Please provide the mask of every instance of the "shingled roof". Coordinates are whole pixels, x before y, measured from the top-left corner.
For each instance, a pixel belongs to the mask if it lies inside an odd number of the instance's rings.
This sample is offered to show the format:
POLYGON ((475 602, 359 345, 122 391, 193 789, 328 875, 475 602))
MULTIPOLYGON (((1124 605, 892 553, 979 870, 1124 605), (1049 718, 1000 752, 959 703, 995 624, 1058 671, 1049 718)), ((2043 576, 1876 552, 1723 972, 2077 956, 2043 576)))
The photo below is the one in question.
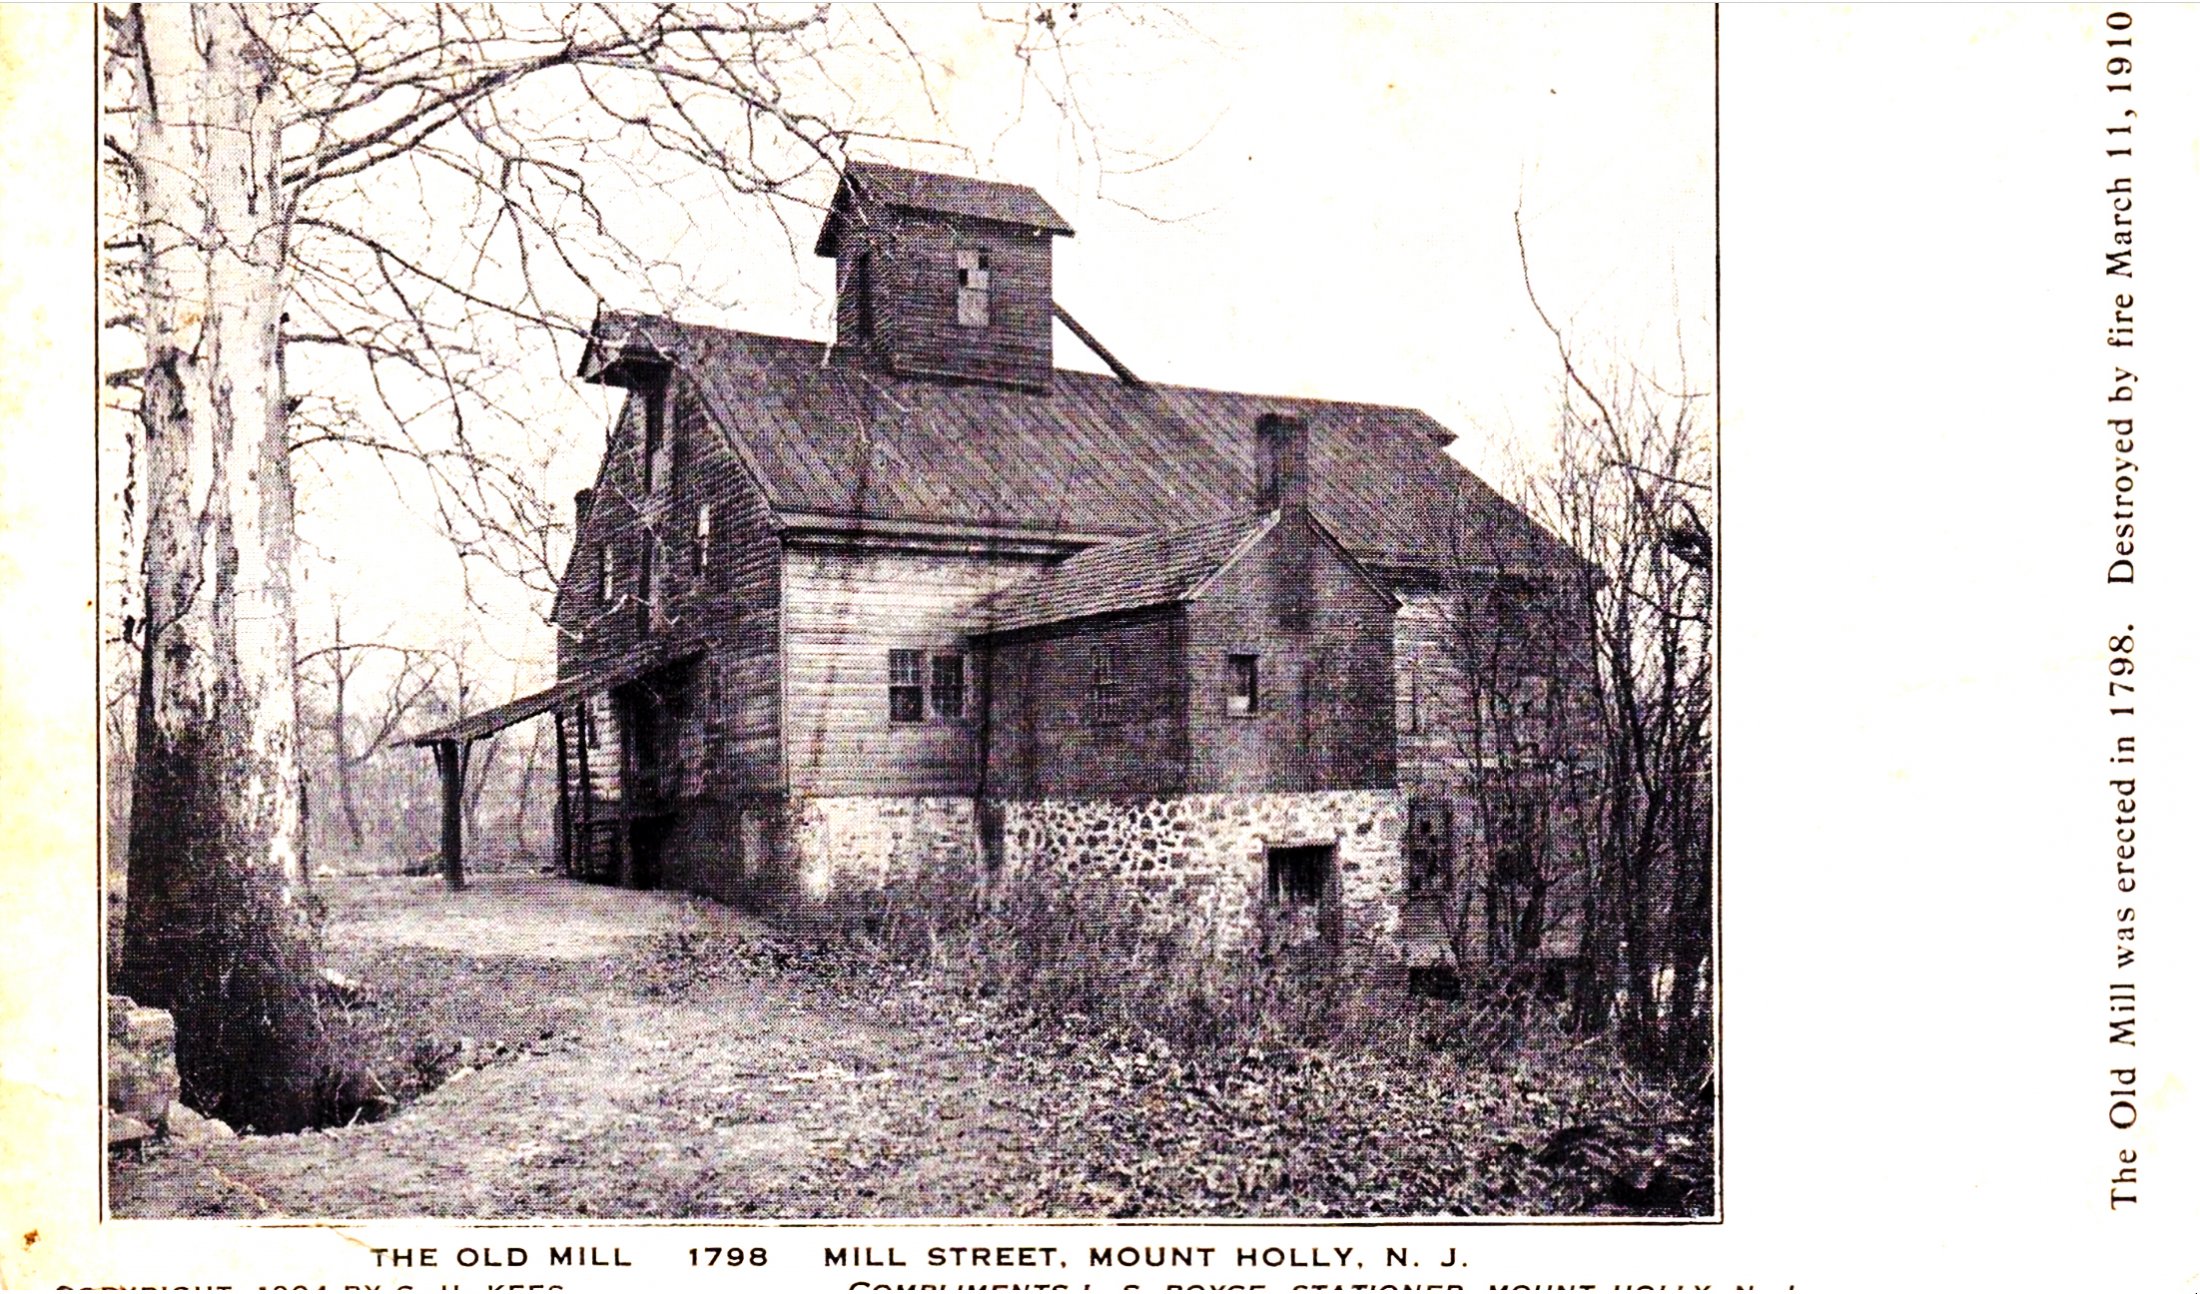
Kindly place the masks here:
POLYGON ((629 683, 657 669, 694 658, 704 650, 697 645, 673 646, 652 642, 587 672, 566 676, 550 686, 495 707, 468 715, 417 733, 409 739, 414 746, 428 746, 444 741, 473 741, 566 705, 581 697, 629 683))
POLYGON ((980 599, 973 608, 989 632, 1007 632, 1093 616, 1175 604, 1191 599, 1205 584, 1276 525, 1278 513, 1220 518, 1152 536, 1095 545, 1017 585, 980 599))
POLYGON ((1451 563, 1513 571, 1579 569, 1579 557, 1442 451, 1453 435, 1419 410, 1210 390, 1159 383, 1130 387, 1106 375, 1056 369, 1049 392, 893 377, 824 344, 607 311, 600 319, 581 370, 589 374, 619 352, 660 354, 692 378, 707 413, 732 443, 784 525, 852 529, 922 526, 954 533, 1092 542, 1149 535, 1256 512, 1254 425, 1262 413, 1297 415, 1308 424, 1311 511, 1360 562, 1381 570, 1428 569, 1451 563))
POLYGON ((876 208, 909 210, 984 219, 1065 236, 1075 235, 1070 225, 1035 189, 1022 185, 907 169, 879 163, 853 161, 847 165, 814 249, 819 256, 836 256, 839 230, 853 203, 869 204, 876 208))

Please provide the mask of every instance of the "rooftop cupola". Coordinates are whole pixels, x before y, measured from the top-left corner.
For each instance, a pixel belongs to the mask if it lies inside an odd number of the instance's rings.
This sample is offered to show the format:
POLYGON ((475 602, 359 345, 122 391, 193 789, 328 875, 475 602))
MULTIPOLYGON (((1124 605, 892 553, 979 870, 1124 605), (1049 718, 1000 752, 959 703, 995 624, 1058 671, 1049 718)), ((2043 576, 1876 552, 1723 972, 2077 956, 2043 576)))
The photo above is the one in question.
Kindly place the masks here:
POLYGON ((857 162, 848 164, 821 229, 815 253, 837 260, 837 351, 865 357, 897 375, 978 381, 1043 390, 1051 386, 1053 305, 1051 241, 1075 232, 1042 196, 1025 186, 857 162))

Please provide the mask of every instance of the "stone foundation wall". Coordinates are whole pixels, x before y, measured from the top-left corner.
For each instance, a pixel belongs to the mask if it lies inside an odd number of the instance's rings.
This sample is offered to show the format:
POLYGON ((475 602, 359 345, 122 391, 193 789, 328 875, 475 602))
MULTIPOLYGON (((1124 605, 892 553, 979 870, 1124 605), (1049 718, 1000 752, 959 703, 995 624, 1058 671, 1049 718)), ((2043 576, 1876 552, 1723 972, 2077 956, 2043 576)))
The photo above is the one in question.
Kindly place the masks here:
POLYGON ((781 871, 793 888, 790 897, 811 905, 859 903, 897 883, 919 880, 967 894, 980 883, 976 802, 968 796, 835 796, 801 798, 790 806, 781 871))
POLYGON ((140 1007, 128 996, 110 995, 107 999, 108 1023, 107 1071, 108 1143, 113 1144, 142 1140, 165 1126, 181 1090, 175 1054, 175 1023, 169 1011, 140 1007))
POLYGON ((1160 798, 1008 801, 1003 804, 1002 869, 1008 875, 1057 873, 1066 881, 1113 875, 1161 921, 1195 923, 1226 948, 1251 948, 1303 921, 1303 916, 1269 894, 1268 849, 1295 846, 1334 846, 1333 871, 1323 899, 1319 925, 1340 939, 1349 955, 1395 966, 1402 960, 1400 910, 1404 892, 1404 800, 1396 790, 1202 794, 1160 798))
POLYGON ((779 910, 823 914, 868 912, 898 886, 913 885, 953 902, 1022 879, 1048 878, 1065 886, 1103 879, 1143 908, 1157 924, 1189 929, 1234 954, 1319 938, 1333 939, 1341 961, 1394 967, 1403 964, 1404 798, 1392 789, 1293 793, 1220 793, 1168 797, 990 801, 986 812, 998 816, 997 846, 981 848, 979 805, 970 797, 862 796, 804 797, 789 802, 773 858, 756 865, 751 894, 779 910), (1270 896, 1269 849, 1325 845, 1334 851, 1319 908, 1270 896))

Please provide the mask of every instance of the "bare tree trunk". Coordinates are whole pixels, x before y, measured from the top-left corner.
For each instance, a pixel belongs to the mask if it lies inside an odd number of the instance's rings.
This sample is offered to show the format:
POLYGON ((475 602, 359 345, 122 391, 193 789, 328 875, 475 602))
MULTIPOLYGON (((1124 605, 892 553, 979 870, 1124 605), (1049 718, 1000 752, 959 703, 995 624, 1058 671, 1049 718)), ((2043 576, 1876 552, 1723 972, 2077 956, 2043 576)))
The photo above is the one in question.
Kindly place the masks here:
POLYGON ((358 806, 354 782, 356 759, 348 753, 343 743, 342 701, 339 694, 337 716, 332 722, 337 753, 332 770, 336 783, 337 796, 351 850, 355 856, 365 851, 365 831, 358 806))
POLYGON ((145 639, 133 797, 123 985, 136 998, 174 1011, 186 1099, 203 1109, 264 1130, 296 1128, 314 1117, 322 1070, 322 1032, 312 985, 317 951, 304 888, 291 574, 294 540, 280 328, 284 259, 278 141, 268 104, 275 63, 236 8, 148 6, 129 10, 116 56, 136 61, 137 127, 132 176, 143 249, 146 368, 141 416, 146 437, 145 639))
POLYGON ((1699 1000, 1698 977, 1709 964, 1714 917, 1711 898, 1711 844, 1708 831, 1712 816, 1706 799, 1705 807, 1676 814, 1675 846, 1676 890, 1673 906, 1673 961, 1676 978, 1673 1010, 1669 1021, 1666 1051, 1674 1057, 1673 1070, 1690 1077, 1708 1071, 1712 1041, 1712 1002, 1699 1000))
POLYGON ((342 650, 344 640, 341 611, 338 607, 333 627, 336 650, 332 663, 333 687, 329 728, 332 752, 332 774, 352 853, 355 857, 364 850, 364 832, 357 805, 354 784, 354 759, 349 748, 346 694, 353 663, 342 650))

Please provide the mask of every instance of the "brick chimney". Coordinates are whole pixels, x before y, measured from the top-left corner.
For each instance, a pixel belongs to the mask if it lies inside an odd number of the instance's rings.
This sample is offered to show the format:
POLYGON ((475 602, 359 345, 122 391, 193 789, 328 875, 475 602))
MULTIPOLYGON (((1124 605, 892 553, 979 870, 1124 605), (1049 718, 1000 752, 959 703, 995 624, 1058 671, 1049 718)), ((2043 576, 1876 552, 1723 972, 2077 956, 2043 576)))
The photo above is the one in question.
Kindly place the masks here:
POLYGON ((1283 514, 1267 546, 1269 596, 1280 627, 1295 631, 1305 630, 1311 622, 1314 535, 1308 506, 1307 431, 1303 418, 1266 412, 1258 417, 1255 427, 1258 507, 1262 512, 1279 511, 1283 514))
POLYGON ((594 492, 592 488, 583 488, 576 491, 574 497, 575 536, 577 538, 589 519, 592 506, 594 492))
POLYGON ((1256 425, 1257 505, 1262 512, 1281 509, 1304 511, 1308 502, 1308 453, 1306 425, 1302 418, 1273 413, 1259 415, 1256 425))

